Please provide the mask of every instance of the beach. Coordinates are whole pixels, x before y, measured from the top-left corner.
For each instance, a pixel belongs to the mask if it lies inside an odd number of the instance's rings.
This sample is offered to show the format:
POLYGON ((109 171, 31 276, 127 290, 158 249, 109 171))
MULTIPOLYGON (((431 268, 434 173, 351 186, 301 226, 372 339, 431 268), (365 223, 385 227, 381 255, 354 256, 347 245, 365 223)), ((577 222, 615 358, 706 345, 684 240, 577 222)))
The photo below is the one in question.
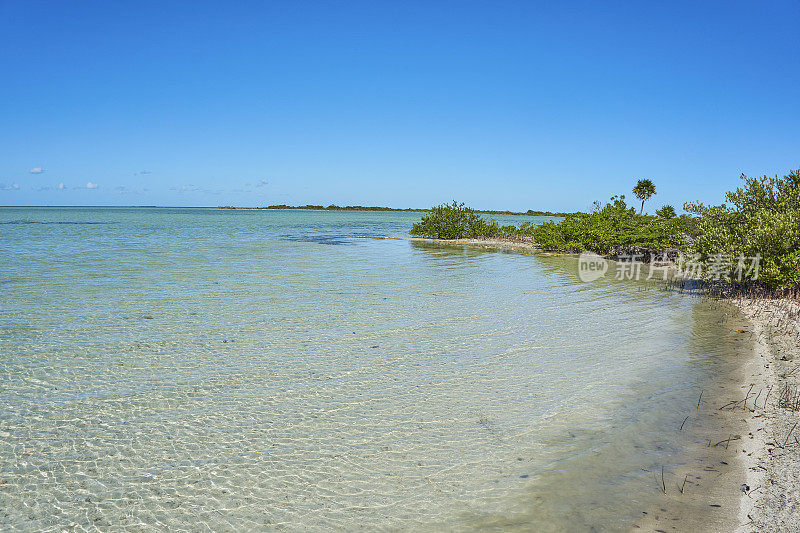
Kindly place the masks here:
POLYGON ((755 340, 753 360, 746 366, 747 378, 744 384, 748 386, 750 405, 746 412, 749 429, 747 493, 741 497, 740 523, 739 531, 796 531, 800 485, 798 466, 800 462, 800 436, 797 432, 798 413, 797 392, 800 379, 797 370, 800 363, 800 325, 797 320, 800 304, 793 300, 743 300, 736 301, 739 308, 752 324, 755 340))

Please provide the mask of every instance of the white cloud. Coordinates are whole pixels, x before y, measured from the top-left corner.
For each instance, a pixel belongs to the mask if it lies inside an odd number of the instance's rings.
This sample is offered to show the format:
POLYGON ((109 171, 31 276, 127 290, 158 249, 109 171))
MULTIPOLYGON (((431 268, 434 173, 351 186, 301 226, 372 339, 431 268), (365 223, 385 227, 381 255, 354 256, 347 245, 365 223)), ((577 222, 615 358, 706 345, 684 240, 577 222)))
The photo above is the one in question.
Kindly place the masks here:
POLYGON ((58 190, 64 190, 65 186, 63 182, 60 182, 58 186, 57 187, 58 190))
POLYGON ((16 183, 14 183, 10 185, 0 184, 0 189, 3 190, 9 191, 14 190, 20 190, 20 186, 16 183))
POLYGON ((40 174, 44 172, 46 170, 41 167, 33 167, 35 168, 31 168, 29 171, 30 174, 40 174))
POLYGON ((90 181, 88 183, 87 181, 86 188, 89 189, 96 189, 98 188, 98 184, 90 181))

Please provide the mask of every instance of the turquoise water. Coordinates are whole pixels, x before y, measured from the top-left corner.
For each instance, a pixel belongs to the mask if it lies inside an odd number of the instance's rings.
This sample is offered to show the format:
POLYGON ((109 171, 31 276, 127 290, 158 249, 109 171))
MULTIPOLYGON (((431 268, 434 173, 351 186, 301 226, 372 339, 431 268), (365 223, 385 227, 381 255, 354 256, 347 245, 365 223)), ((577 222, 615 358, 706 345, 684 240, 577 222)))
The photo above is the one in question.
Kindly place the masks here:
MULTIPOLYGON (((685 450, 664 436, 664 426, 676 427, 736 347, 725 341, 717 311, 690 298, 641 283, 606 281, 580 283, 574 259, 445 247, 404 238, 419 214, 131 208, 1 208, 0 219, 0 529, 53 530, 69 527, 111 529, 466 530, 489 527, 526 530, 625 529, 658 496, 649 467, 679 460, 685 450)), ((500 216, 504 224, 533 219, 500 216)))

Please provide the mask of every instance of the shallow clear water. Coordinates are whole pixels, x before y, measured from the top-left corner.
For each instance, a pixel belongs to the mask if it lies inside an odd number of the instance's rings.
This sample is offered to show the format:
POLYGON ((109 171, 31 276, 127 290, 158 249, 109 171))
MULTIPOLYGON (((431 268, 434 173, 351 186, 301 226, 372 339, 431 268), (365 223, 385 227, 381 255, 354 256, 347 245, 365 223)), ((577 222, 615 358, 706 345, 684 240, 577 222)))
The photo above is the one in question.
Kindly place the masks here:
MULTIPOLYGON (((649 467, 680 459, 683 449, 664 435, 663 427, 676 427, 701 391, 739 350, 716 311, 697 300, 642 283, 606 281, 580 283, 574 259, 444 247, 428 243, 360 237, 404 237, 418 214, 137 208, 1 208, 0 217, 0 529, 86 528, 287 529, 523 529, 548 530, 625 529, 656 496, 649 467)), ((529 218, 499 217, 506 223, 529 218)))

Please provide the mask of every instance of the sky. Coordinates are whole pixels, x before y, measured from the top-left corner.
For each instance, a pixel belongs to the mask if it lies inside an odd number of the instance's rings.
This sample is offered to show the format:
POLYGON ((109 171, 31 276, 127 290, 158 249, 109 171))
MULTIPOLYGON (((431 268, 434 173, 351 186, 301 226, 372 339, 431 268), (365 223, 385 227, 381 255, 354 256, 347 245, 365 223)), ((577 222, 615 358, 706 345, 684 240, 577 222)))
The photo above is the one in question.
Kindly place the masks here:
POLYGON ((800 2, 763 1, 681 2, 391 1, 121 2, 0 0, 0 205, 73 205, 260 206, 274 204, 372 205, 421 208, 455 199, 481 209, 576 211, 588 209, 594 201, 629 192, 638 178, 652 178, 658 190, 646 210, 695 200, 719 204, 741 175, 784 174, 800 165, 800 2))

